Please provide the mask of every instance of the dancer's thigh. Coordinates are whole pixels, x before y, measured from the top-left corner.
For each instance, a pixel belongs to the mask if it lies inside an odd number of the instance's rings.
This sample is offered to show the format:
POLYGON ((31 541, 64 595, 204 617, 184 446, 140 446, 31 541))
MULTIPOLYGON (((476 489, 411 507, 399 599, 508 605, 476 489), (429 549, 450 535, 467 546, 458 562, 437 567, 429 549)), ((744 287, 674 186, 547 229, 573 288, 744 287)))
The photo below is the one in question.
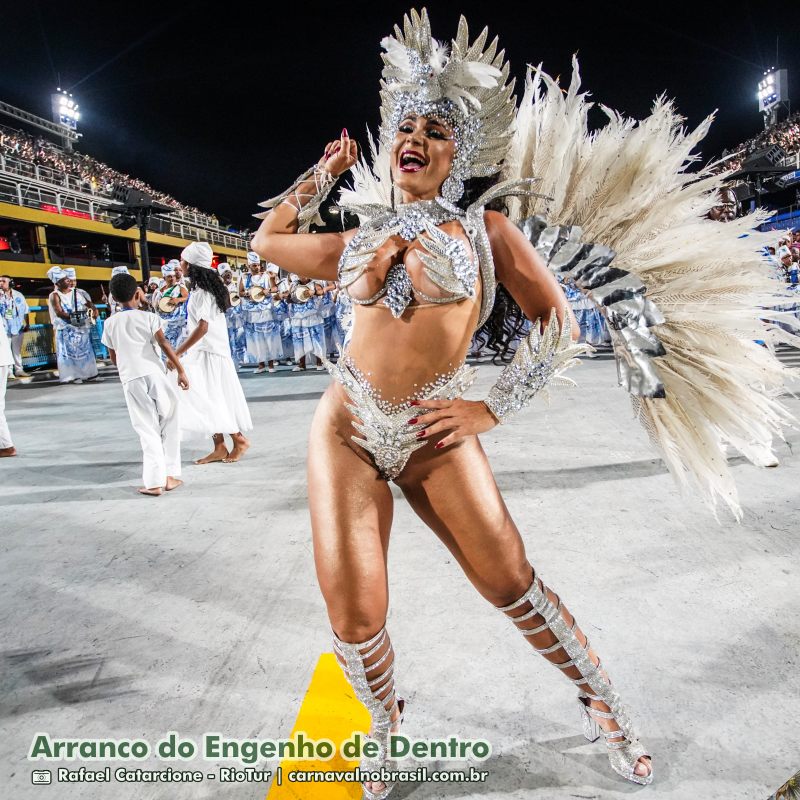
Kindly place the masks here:
POLYGON ((310 430, 308 466, 309 498, 317 575, 334 632, 345 641, 364 641, 378 631, 385 621, 388 605, 386 562, 393 507, 392 491, 380 477, 371 462, 359 452, 349 438, 352 434, 351 418, 344 408, 338 385, 332 383, 320 402, 310 430))
POLYGON ((437 535, 453 554, 472 583, 483 596, 496 606, 502 606, 512 602, 522 595, 531 583, 531 567, 526 556, 524 544, 499 491, 485 454, 477 438, 473 436, 442 452, 429 451, 412 458, 396 482, 417 514, 437 535))

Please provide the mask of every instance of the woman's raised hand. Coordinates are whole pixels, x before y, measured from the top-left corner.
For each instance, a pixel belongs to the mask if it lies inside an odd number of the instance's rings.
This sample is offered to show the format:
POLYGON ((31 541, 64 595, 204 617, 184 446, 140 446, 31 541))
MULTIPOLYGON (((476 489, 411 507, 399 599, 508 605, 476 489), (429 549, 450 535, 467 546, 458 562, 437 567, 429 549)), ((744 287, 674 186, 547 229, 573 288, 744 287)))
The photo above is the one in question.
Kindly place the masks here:
POLYGON ((341 138, 328 143, 319 162, 332 176, 337 177, 351 168, 357 162, 358 156, 357 142, 350 139, 346 127, 342 131, 341 138))

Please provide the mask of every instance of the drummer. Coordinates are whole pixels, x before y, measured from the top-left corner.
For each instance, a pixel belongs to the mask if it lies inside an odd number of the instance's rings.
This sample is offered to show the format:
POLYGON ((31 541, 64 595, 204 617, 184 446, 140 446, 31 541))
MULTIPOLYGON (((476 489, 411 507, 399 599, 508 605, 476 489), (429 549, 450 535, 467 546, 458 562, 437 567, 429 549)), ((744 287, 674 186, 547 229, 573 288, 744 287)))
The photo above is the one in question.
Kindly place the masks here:
POLYGON ((292 371, 302 371, 306 369, 306 358, 311 356, 312 362, 318 360, 316 370, 324 370, 323 361, 326 356, 324 324, 321 312, 322 286, 318 282, 305 278, 299 278, 292 287, 289 299, 294 358, 297 363, 292 371))
POLYGON ((242 300, 241 304, 244 321, 245 337, 248 360, 257 364, 254 374, 263 373, 269 361, 269 371, 274 373, 276 364, 282 356, 282 349, 279 328, 276 323, 273 305, 272 292, 276 290, 270 274, 263 270, 259 256, 251 250, 247 257, 249 271, 241 276, 239 282, 239 293, 242 300))
POLYGON ((178 283, 175 265, 171 261, 162 267, 165 284, 159 293, 157 304, 157 311, 164 323, 164 330, 165 336, 173 349, 179 347, 186 335, 187 317, 186 311, 189 293, 185 286, 178 283))
POLYGON ((233 280, 233 270, 227 262, 223 262, 218 265, 217 270, 230 295, 231 305, 225 312, 229 341, 232 357, 238 369, 242 367, 245 358, 246 344, 244 322, 240 299, 238 282, 233 280))

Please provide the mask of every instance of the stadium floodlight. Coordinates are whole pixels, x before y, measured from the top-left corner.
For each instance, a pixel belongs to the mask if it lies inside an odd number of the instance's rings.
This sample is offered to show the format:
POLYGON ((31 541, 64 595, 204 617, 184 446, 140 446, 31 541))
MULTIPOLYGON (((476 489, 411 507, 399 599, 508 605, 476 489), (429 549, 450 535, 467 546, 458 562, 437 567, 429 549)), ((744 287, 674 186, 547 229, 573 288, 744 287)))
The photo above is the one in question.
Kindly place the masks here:
MULTIPOLYGON (((54 123, 68 130, 70 133, 75 134, 77 127, 77 123, 81 116, 79 109, 79 105, 75 100, 72 94, 64 90, 59 87, 56 92, 51 95, 52 118, 54 123)), ((71 149, 72 140, 76 138, 74 135, 70 137, 65 136, 63 140, 66 149, 71 149)))
POLYGON ((772 116, 771 112, 783 103, 788 102, 788 74, 786 69, 773 68, 764 72, 764 77, 759 81, 757 98, 759 102, 759 109, 762 114, 772 116))

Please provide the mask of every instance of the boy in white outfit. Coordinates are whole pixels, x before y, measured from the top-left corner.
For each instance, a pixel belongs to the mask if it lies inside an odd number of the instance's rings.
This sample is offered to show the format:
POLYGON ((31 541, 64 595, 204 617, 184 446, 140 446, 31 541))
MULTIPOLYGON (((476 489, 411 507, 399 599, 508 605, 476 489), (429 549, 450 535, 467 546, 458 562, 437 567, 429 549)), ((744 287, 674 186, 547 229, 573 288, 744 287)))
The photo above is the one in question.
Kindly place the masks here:
POLYGON ((177 393, 156 350, 157 343, 177 372, 178 384, 185 391, 189 384, 180 361, 164 336, 158 315, 138 310, 143 294, 132 275, 122 273, 113 276, 108 289, 120 307, 118 312, 106 320, 102 340, 118 370, 133 427, 139 437, 143 452, 143 485, 138 492, 150 496, 158 496, 181 485, 180 439, 177 393))
POLYGON ((7 380, 14 364, 14 360, 10 343, 5 326, 0 320, 0 458, 17 456, 17 452, 13 444, 5 415, 5 400, 7 380))

